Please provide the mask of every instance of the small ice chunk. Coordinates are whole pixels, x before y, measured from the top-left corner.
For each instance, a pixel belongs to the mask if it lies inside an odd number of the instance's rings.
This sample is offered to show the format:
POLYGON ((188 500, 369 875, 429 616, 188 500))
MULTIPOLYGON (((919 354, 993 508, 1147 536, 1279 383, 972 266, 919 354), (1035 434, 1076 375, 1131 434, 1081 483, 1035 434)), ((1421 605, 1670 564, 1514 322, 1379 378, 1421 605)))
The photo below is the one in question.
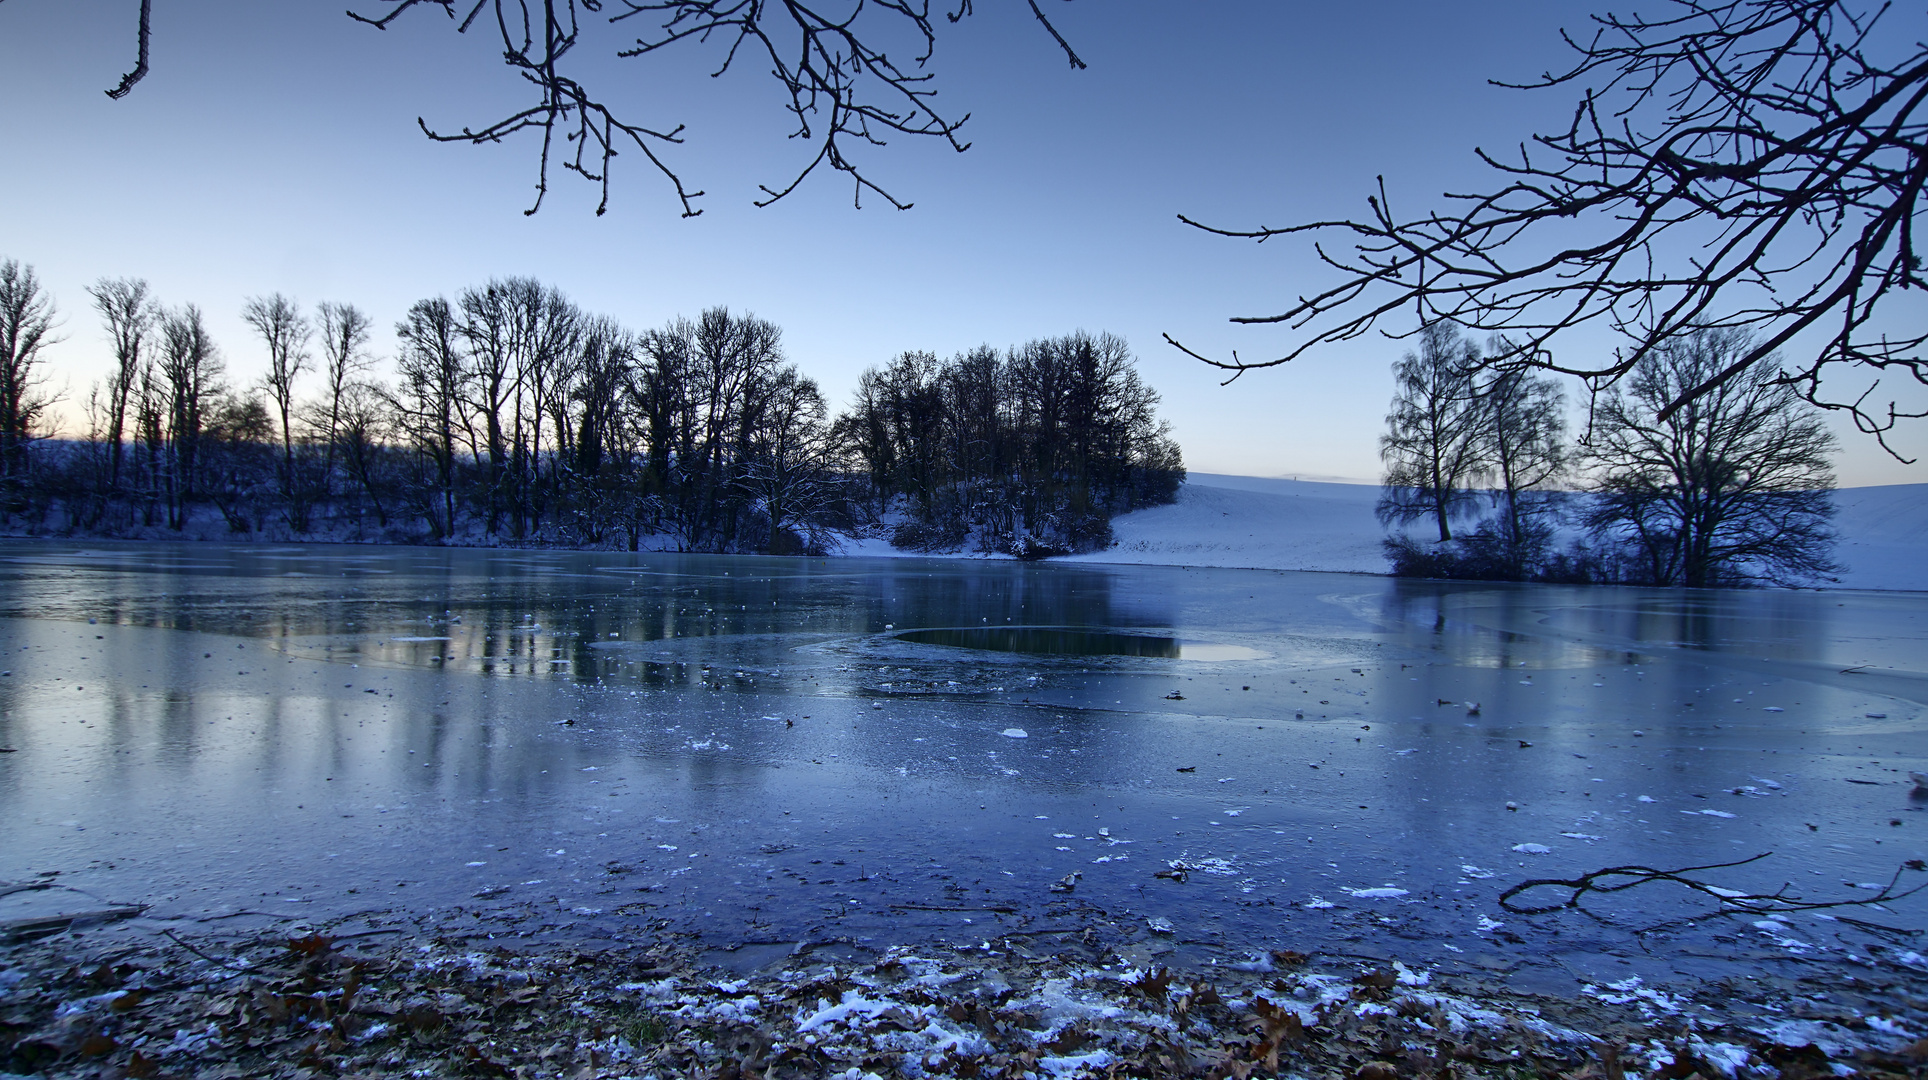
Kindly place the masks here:
POLYGON ((1001 732, 1003 736, 1016 739, 1023 739, 1028 738, 1028 732, 1023 729, 1014 727, 1005 729, 1001 732))
POLYGON ((1377 899, 1391 899, 1409 895, 1409 890, 1389 886, 1358 889, 1348 887, 1344 890, 1354 898, 1377 899))
POLYGON ((1680 811, 1684 814, 1693 815, 1709 816, 1727 819, 1735 818, 1737 815, 1730 812, 1713 809, 1703 809, 1701 810, 1690 810, 1680 811))
POLYGON ((1550 853, 1552 849, 1545 845, 1534 843, 1523 843, 1512 846, 1512 851, 1524 854, 1545 854, 1550 853))
POLYGON ((1637 798, 1637 802, 1646 803, 1656 803, 1657 800, 1650 796, 1642 795, 1637 798))

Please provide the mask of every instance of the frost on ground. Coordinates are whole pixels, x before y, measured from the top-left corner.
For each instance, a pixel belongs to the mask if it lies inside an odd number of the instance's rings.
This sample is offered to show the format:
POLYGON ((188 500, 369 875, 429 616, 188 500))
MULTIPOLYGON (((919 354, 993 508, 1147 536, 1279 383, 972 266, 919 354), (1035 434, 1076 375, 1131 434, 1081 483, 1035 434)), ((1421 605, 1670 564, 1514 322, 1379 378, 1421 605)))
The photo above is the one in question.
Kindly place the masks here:
MULTIPOLYGON (((1809 993, 1757 994, 1746 1017, 1732 1010, 1741 994, 1714 993, 1706 1003, 1625 980, 1565 1000, 1522 995, 1424 969, 1307 957, 1289 950, 1187 976, 1134 966, 1093 942, 1091 930, 1009 936, 973 949, 807 947, 753 976, 722 976, 673 943, 531 948, 527 942, 428 936, 397 944, 383 932, 268 939, 141 937, 86 943, 63 935, 0 952, 0 1071, 64 1077, 523 1077, 620 1078, 1108 1077, 1493 1078, 1798 1080, 1839 1075, 1921 1075, 1928 1048, 1916 1017, 1817 1005, 1809 993)), ((1920 974, 1900 968, 1874 974, 1919 982, 1920 974)))

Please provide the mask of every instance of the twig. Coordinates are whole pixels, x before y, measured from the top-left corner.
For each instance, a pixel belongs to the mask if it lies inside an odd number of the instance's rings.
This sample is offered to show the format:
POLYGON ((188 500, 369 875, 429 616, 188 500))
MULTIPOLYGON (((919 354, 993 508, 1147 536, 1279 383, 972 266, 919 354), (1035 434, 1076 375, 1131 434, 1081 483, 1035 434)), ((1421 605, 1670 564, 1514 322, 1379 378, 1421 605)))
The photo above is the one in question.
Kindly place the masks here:
POLYGON ((1591 892, 1604 893, 1619 892, 1656 881, 1669 881, 1709 896, 1726 905, 1752 913, 1803 911, 1878 904, 1901 899, 1927 888, 1928 883, 1899 893, 1894 890, 1903 871, 1914 868, 1905 864, 1897 868, 1889 883, 1873 896, 1838 901, 1809 901, 1787 894, 1787 884, 1773 894, 1746 893, 1713 885, 1685 876, 1700 871, 1739 867, 1770 857, 1770 851, 1743 860, 1666 870, 1637 865, 1609 867, 1571 879, 1532 879, 1515 884, 1500 895, 1498 904, 1509 913, 1523 915, 1542 914, 1567 909, 1581 909, 1580 898, 1591 892), (1514 905, 1513 898, 1531 890, 1545 887, 1565 888, 1572 891, 1562 903, 1537 906, 1514 905), (1628 879, 1605 885, 1615 879, 1628 879))
POLYGON ((236 964, 233 960, 225 960, 210 955, 179 937, 170 930, 163 928, 158 932, 182 948, 207 961, 234 970, 243 971, 250 970, 248 966, 236 964))

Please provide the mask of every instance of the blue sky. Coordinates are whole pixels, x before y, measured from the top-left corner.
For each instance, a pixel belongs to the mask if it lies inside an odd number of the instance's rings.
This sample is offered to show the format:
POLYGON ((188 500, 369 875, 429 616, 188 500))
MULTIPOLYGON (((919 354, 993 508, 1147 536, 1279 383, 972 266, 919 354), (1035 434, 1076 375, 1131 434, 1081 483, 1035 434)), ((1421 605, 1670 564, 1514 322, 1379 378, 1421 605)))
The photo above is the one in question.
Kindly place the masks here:
MULTIPOLYGON (((758 184, 783 182, 809 149, 792 140, 773 85, 753 63, 713 80, 699 51, 652 66, 607 57, 627 36, 584 36, 584 75, 651 124, 687 123, 688 143, 670 154, 690 186, 707 190, 702 217, 681 220, 669 189, 632 156, 619 161, 610 213, 596 219, 592 186, 560 178, 540 215, 522 216, 533 193, 535 146, 527 140, 484 149, 430 144, 414 127, 417 115, 448 129, 488 121, 521 98, 480 32, 459 38, 434 10, 414 11, 385 33, 351 23, 340 0, 155 0, 153 73, 122 102, 103 96, 132 61, 135 0, 4 0, 0 5, 1 255, 33 263, 62 305, 65 339, 48 356, 72 404, 104 373, 105 345, 83 288, 99 276, 144 276, 166 303, 195 302, 208 312, 236 383, 256 382, 266 363, 238 318, 246 297, 281 290, 305 303, 351 300, 377 317, 379 352, 393 348, 387 329, 411 302, 506 274, 533 275, 638 328, 722 303, 778 322, 789 354, 841 406, 862 370, 908 348, 949 352, 1083 329, 1118 332, 1131 342, 1195 471, 1371 479, 1399 343, 1365 339, 1222 388, 1215 374, 1162 342, 1165 331, 1208 353, 1265 353, 1276 335, 1227 324, 1230 315, 1267 313, 1319 280, 1304 246, 1244 243, 1195 233, 1176 213, 1237 227, 1361 213, 1375 175, 1384 174, 1399 204, 1415 210, 1482 179, 1472 147, 1502 148, 1565 119, 1572 95, 1494 89, 1487 78, 1527 78, 1561 61, 1560 26, 1581 27, 1591 6, 1563 0, 1336 4, 1251 0, 1052 0, 1051 14, 1091 66, 1073 73, 1019 0, 977 0, 978 14, 939 39, 939 102, 972 115, 962 156, 931 140, 899 139, 871 159, 872 173, 915 209, 852 208, 849 185, 826 176, 770 209, 751 206, 758 184)), ((1899 466, 1863 438, 1844 432, 1843 483, 1923 482, 1928 466, 1899 466)), ((1916 429, 1900 445, 1928 451, 1928 433, 1916 429)))

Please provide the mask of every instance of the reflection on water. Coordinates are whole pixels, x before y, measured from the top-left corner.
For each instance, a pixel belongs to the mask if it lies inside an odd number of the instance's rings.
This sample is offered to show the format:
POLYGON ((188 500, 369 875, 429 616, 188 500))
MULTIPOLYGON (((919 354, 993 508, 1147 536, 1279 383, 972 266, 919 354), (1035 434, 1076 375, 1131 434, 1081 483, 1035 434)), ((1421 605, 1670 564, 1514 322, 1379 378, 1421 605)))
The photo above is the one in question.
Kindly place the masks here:
POLYGON ((895 637, 902 641, 985 651, 1050 656, 1106 656, 1151 657, 1217 662, 1264 659, 1268 654, 1252 647, 1225 643, 1183 640, 1173 636, 1144 631, 1124 633, 1105 630, 1043 626, 982 626, 930 628, 898 632, 895 637))
POLYGON ((202 912, 288 902, 307 916, 388 904, 545 901, 568 911, 649 910, 756 938, 850 935, 943 936, 996 905, 1041 918, 1065 875, 1081 873, 1077 901, 1210 926, 1208 934, 1302 946, 1372 929, 1394 912, 1415 937, 1468 950, 1497 948, 1475 920, 1508 881, 1625 863, 1688 865, 1758 846, 1851 881, 1928 853, 1927 806, 1907 802, 1907 770, 1924 765, 1920 676, 1928 598, 1491 586, 1303 574, 943 560, 808 560, 648 554, 17 543, 0 546, 0 727, 1 881, 55 869, 117 895, 202 912), (1152 875, 1177 859, 1235 868, 1177 884, 1152 875), (1403 888, 1412 903, 1367 894, 1403 888))
POLYGON ((896 635, 899 639, 911 642, 999 652, 1049 655, 1094 656, 1110 655, 1176 658, 1180 656, 1180 643, 1176 637, 1056 627, 1024 626, 954 627, 903 631, 896 635))

